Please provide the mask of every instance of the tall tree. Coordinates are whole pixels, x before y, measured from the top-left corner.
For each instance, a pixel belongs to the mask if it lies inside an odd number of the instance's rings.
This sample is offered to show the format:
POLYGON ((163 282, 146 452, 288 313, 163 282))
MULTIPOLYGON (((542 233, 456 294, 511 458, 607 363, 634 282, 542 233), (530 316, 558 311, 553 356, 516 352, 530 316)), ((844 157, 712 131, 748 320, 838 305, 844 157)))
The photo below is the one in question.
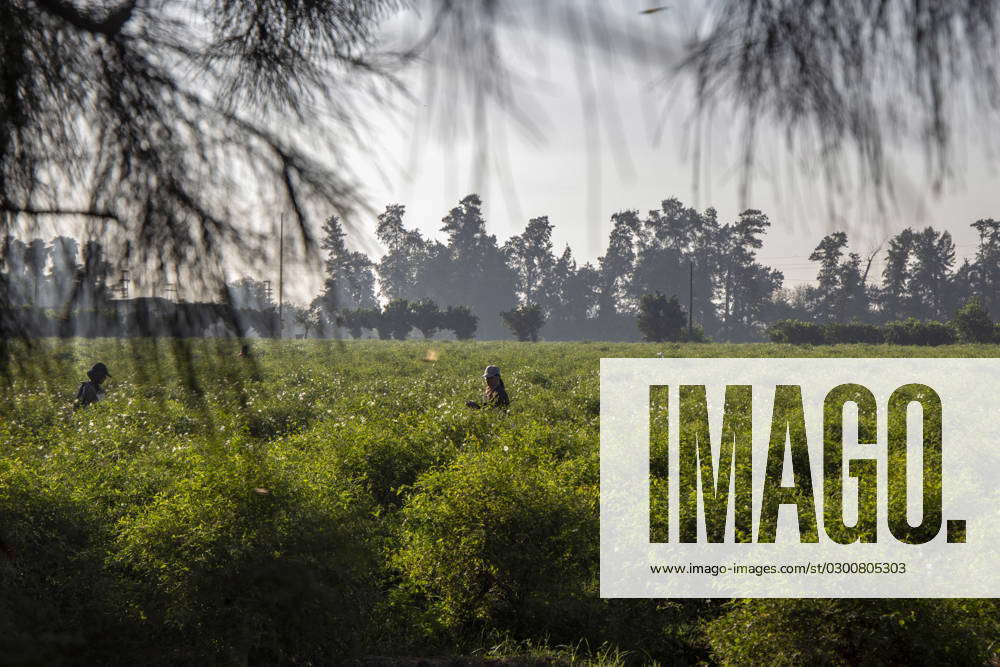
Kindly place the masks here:
POLYGON ((767 216, 759 210, 747 209, 741 213, 735 222, 721 227, 719 232, 721 261, 720 273, 723 331, 729 339, 746 339, 760 336, 763 315, 783 281, 783 273, 756 262, 756 253, 763 245, 762 237, 771 224, 767 216))
POLYGON ((349 310, 373 308, 377 306, 375 291, 374 263, 364 253, 347 249, 345 241, 346 235, 339 220, 335 215, 327 219, 322 228, 323 236, 320 247, 326 251, 325 266, 326 277, 321 303, 328 320, 334 313, 349 310))
POLYGON ((375 234, 387 251, 377 265, 381 294, 389 301, 404 298, 411 299, 416 297, 418 289, 417 278, 421 262, 426 259, 426 245, 420 233, 415 230, 407 230, 403 223, 405 206, 391 203, 379 217, 375 234))
POLYGON ((880 308, 883 319, 890 321, 905 318, 909 313, 911 308, 910 299, 911 257, 913 250, 914 234, 912 229, 906 228, 890 240, 886 253, 886 260, 882 275, 882 285, 880 291, 880 308))
POLYGON ((502 248, 504 255, 515 277, 515 292, 521 305, 539 304, 545 306, 546 313, 552 300, 550 291, 558 287, 552 283, 554 270, 557 261, 553 253, 553 246, 551 238, 553 227, 549 222, 548 215, 531 219, 522 234, 511 237, 502 248))
POLYGON ((488 234, 481 208, 483 204, 477 194, 469 194, 442 219, 442 231, 448 234, 447 255, 450 262, 449 284, 438 287, 445 296, 440 302, 444 305, 468 305, 479 318, 481 330, 485 336, 499 336, 504 334, 499 313, 510 309, 515 304, 514 285, 514 275, 507 265, 494 235, 488 234))
POLYGON ((821 263, 817 277, 818 285, 812 295, 814 300, 812 306, 813 316, 821 322, 847 322, 855 319, 866 320, 870 314, 870 294, 866 283, 868 266, 862 269, 862 258, 856 253, 851 252, 843 257, 849 243, 845 232, 835 232, 824 237, 808 259, 821 263))
POLYGON ((25 269, 31 285, 31 304, 36 307, 40 306, 39 296, 42 289, 45 272, 51 253, 51 249, 44 240, 36 238, 30 241, 24 256, 25 269))
POLYGON ((106 257, 103 245, 99 241, 90 240, 84 244, 82 252, 82 265, 79 277, 81 297, 80 302, 84 307, 91 308, 99 306, 109 298, 108 281, 113 267, 106 257))
POLYGON ((612 215, 611 219, 613 224, 606 253, 599 260, 601 283, 598 315, 603 318, 610 317, 618 313, 633 312, 636 305, 635 296, 630 289, 637 256, 637 248, 642 226, 637 210, 626 210, 612 215))
POLYGON ((50 271, 52 290, 52 304, 58 308, 65 308, 71 305, 75 286, 79 270, 79 260, 80 248, 78 242, 73 238, 66 236, 58 236, 51 241, 52 256, 52 263, 50 271))
POLYGON ((974 282, 976 292, 994 320, 1000 318, 1000 221, 991 218, 979 220, 971 225, 979 233, 979 242, 973 266, 974 282))
POLYGON ((918 318, 943 320, 952 317, 956 304, 949 301, 951 272, 955 259, 955 248, 950 232, 937 232, 931 227, 926 227, 923 231, 915 235, 913 241, 913 251, 914 263, 910 283, 910 294, 916 310, 915 314, 918 318))

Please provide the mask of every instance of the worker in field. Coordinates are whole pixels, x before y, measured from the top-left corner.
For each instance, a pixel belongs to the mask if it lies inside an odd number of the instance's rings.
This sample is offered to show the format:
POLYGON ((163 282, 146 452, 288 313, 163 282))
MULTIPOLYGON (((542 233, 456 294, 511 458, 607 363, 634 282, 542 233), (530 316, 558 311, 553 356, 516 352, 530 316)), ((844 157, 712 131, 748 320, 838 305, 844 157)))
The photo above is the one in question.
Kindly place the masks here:
POLYGON ((483 376, 486 386, 484 390, 484 399, 482 404, 474 401, 467 402, 466 405, 471 408, 478 409, 484 407, 492 407, 505 408, 509 406, 510 400, 501 377, 499 367, 495 365, 489 365, 485 370, 483 376))
POLYGON ((77 393, 75 407, 80 408, 88 406, 101 400, 104 396, 105 392, 101 385, 111 375, 104 363, 98 361, 87 373, 89 380, 81 383, 77 393))

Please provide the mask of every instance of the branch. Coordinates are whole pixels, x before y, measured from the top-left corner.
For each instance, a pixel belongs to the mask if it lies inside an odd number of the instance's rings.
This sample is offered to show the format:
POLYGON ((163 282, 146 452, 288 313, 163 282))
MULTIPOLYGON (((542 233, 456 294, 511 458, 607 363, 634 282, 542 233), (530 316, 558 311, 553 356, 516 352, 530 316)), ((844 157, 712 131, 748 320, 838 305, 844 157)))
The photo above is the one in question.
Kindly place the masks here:
POLYGON ((66 0, 34 0, 35 4, 43 11, 62 20, 79 29, 89 32, 112 37, 118 35, 123 27, 129 21, 138 0, 129 0, 112 9, 102 18, 97 18, 92 14, 82 10, 66 0))
POLYGON ((0 204, 0 213, 8 213, 16 215, 21 214, 33 216, 79 216, 114 220, 121 223, 119 216, 114 212, 107 210, 83 209, 64 209, 60 208, 48 209, 41 209, 33 207, 21 207, 8 204, 0 204))

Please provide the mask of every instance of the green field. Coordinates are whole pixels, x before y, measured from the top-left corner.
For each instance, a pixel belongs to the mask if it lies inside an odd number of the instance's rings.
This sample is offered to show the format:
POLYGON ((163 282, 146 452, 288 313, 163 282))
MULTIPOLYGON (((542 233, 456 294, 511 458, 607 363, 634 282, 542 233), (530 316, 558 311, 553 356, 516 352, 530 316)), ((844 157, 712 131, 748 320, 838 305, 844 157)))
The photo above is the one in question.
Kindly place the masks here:
POLYGON ((115 664, 334 664, 368 656, 511 656, 604 662, 664 663, 982 664, 999 659, 1000 612, 993 601, 893 600, 601 600, 598 596, 598 360, 602 357, 997 356, 1000 346, 943 347, 630 344, 286 341, 255 343, 255 360, 237 359, 235 342, 100 340, 40 343, 12 349, 0 411, 0 536, 14 553, 0 557, 0 664, 108 663, 115 664), (512 403, 509 412, 468 410, 463 403, 480 396, 482 369, 489 363, 500 365, 512 403), (100 359, 112 370, 106 400, 74 413, 71 402, 88 366, 100 359))

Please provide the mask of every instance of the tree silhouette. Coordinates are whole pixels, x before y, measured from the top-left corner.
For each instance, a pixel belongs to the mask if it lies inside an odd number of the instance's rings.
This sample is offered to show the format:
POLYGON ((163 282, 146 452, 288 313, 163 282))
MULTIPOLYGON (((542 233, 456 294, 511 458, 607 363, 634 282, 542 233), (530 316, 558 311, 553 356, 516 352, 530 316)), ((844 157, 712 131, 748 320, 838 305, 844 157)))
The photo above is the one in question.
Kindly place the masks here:
POLYGON ((526 341, 537 342, 539 333, 545 322, 544 314, 540 306, 536 304, 529 304, 520 306, 510 311, 502 312, 501 317, 504 323, 515 335, 518 341, 526 341))
POLYGON ((521 305, 534 304, 549 304, 553 301, 549 291, 558 287, 552 283, 556 259, 553 254, 551 236, 553 227, 549 222, 548 215, 531 219, 522 234, 510 238, 503 246, 503 252, 507 262, 515 277, 515 293, 521 305))
POLYGON ((422 300, 410 303, 410 320, 413 326, 421 332, 425 339, 432 338, 441 325, 442 319, 442 314, 438 306, 431 299, 422 299, 422 300))
POLYGON ((687 320, 687 316, 676 296, 667 297, 661 293, 643 295, 640 301, 640 310, 637 320, 637 324, 644 340, 651 342, 676 341, 681 339, 683 330, 687 320))
POLYGON ((328 252, 324 263, 326 276, 323 293, 318 304, 329 316, 338 311, 362 308, 371 308, 376 307, 374 265, 367 255, 361 252, 348 250, 345 243, 346 234, 337 216, 331 216, 323 225, 323 238, 320 247, 328 252))

